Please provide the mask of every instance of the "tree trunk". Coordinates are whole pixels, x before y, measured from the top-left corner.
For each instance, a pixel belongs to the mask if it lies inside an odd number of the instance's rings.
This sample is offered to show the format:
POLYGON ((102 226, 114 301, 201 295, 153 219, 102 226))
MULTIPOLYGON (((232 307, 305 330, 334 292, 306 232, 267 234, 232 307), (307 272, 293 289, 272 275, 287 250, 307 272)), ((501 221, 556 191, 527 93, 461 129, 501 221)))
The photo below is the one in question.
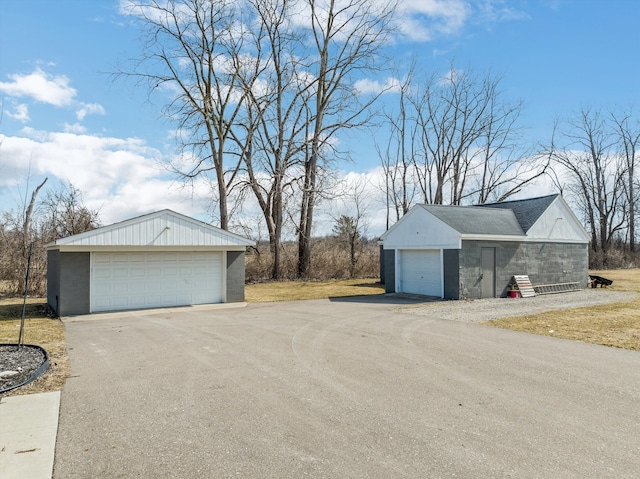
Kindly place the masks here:
POLYGON ((40 190, 48 180, 48 177, 33 191, 30 202, 26 210, 25 215, 23 226, 24 243, 25 249, 30 242, 30 238, 31 220, 36 201, 37 196, 40 190))
POLYGON ((307 278, 309 272, 311 260, 311 234, 313 219, 313 209, 315 197, 317 158, 313 152, 305 167, 305 178, 303 192, 299 230, 298 237, 298 261, 297 274, 299 278, 307 278))

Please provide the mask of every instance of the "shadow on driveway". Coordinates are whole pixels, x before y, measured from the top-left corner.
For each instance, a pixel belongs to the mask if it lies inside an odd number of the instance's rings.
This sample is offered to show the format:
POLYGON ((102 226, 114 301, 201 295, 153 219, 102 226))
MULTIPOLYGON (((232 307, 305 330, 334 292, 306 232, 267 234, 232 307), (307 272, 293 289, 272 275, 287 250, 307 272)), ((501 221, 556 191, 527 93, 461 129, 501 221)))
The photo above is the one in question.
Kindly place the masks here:
POLYGON ((396 305, 411 305, 436 302, 442 301, 442 299, 434 297, 393 293, 388 293, 384 294, 337 297, 329 297, 330 302, 347 303, 377 304, 396 305))

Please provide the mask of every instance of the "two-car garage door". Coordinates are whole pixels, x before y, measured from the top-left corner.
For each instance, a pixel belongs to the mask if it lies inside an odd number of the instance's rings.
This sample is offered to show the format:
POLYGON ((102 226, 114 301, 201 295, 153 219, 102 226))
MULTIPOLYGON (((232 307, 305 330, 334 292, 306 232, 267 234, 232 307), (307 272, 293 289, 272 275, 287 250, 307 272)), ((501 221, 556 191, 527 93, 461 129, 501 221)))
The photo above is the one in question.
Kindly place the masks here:
POLYGON ((399 291, 405 293, 439 297, 443 297, 442 276, 442 263, 440 250, 400 250, 399 277, 399 291))
POLYGON ((135 252, 133 253, 93 253, 91 263, 91 312, 215 303, 222 302, 223 279, 222 252, 135 252))

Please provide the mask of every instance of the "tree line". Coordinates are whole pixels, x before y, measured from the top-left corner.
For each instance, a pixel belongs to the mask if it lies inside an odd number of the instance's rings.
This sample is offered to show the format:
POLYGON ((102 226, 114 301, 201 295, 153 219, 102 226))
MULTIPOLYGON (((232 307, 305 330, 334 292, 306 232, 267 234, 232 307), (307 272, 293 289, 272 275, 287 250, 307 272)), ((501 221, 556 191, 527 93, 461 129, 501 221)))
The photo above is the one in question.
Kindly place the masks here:
POLYGON ((5 212, 0 218, 0 293, 12 295, 22 295, 25 291, 27 265, 30 257, 29 293, 39 296, 46 294, 47 259, 45 245, 58 239, 94 229, 100 225, 98 211, 90 209, 83 204, 81 191, 71 184, 47 191, 44 198, 37 198, 47 182, 46 178, 29 194, 25 195, 23 204, 15 210, 5 212))
POLYGON ((551 140, 545 152, 557 167, 552 172, 555 185, 560 193, 572 197, 591 235, 592 265, 599 267, 621 266, 613 262, 615 258, 625 261, 625 252, 629 252, 631 260, 635 260, 636 244, 636 214, 639 198, 639 181, 636 165, 638 161, 640 142, 640 118, 635 116, 632 108, 605 110, 585 106, 578 113, 563 121, 556 122, 551 140))
MULTIPOLYGON (((502 76, 452 64, 447 74, 424 73, 416 64, 394 66, 381 52, 394 34, 396 3, 364 0, 152 0, 129 4, 131 18, 138 20, 144 35, 140 57, 118 69, 117 75, 135 79, 151 94, 160 93, 167 117, 177 125, 176 136, 182 154, 170 166, 185 182, 208 181, 221 228, 228 229, 249 199, 258 205, 270 244, 270 278, 281 278, 283 236, 287 227, 297 241, 296 277, 309 277, 315 211, 319 202, 336 196, 335 172, 350 153, 341 149, 340 139, 352 129, 381 126, 373 141, 385 176, 381 188, 387 205, 387 228, 403 216, 414 203, 476 204, 509 199, 542 178, 552 178, 557 190, 575 201, 592 236, 591 248, 605 266, 612 241, 624 238, 635 251, 636 159, 638 122, 631 112, 605 114, 588 108, 556 126, 553 137, 545 144, 530 144, 522 124, 523 102, 510 100, 502 89, 502 76), (394 79, 371 94, 362 81, 386 71, 394 79), (373 108, 384 94, 386 108, 380 111, 373 108)), ((364 212, 358 211, 350 220, 361 221, 364 212)))
POLYGON ((543 177, 550 179, 555 189, 573 204, 591 237, 590 248, 592 267, 622 266, 636 260, 623 259, 626 250, 632 258, 636 250, 635 230, 639 180, 636 167, 640 142, 640 119, 631 108, 606 110, 593 107, 585 107, 563 119, 556 119, 550 140, 537 145, 528 145, 518 121, 523 109, 522 102, 512 102, 505 98, 500 87, 501 77, 487 73, 479 74, 472 69, 460 70, 453 65, 447 77, 416 75, 413 66, 400 86, 396 108, 384 114, 388 135, 376 145, 384 172, 388 227, 399 219, 416 203, 453 204, 479 204, 504 201, 543 177))

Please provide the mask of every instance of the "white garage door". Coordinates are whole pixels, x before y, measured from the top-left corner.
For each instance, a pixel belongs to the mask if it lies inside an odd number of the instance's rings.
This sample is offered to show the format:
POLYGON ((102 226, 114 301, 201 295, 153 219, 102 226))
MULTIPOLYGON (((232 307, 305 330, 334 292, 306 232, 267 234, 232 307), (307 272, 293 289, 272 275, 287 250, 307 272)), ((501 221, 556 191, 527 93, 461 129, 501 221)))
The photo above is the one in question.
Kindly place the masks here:
POLYGON ((91 312, 216 303, 222 302, 222 252, 139 252, 137 253, 93 253, 91 273, 91 312))
POLYGON ((442 286, 442 278, 440 252, 439 250, 402 250, 400 253, 400 291, 406 293, 440 297, 443 295, 442 286))

